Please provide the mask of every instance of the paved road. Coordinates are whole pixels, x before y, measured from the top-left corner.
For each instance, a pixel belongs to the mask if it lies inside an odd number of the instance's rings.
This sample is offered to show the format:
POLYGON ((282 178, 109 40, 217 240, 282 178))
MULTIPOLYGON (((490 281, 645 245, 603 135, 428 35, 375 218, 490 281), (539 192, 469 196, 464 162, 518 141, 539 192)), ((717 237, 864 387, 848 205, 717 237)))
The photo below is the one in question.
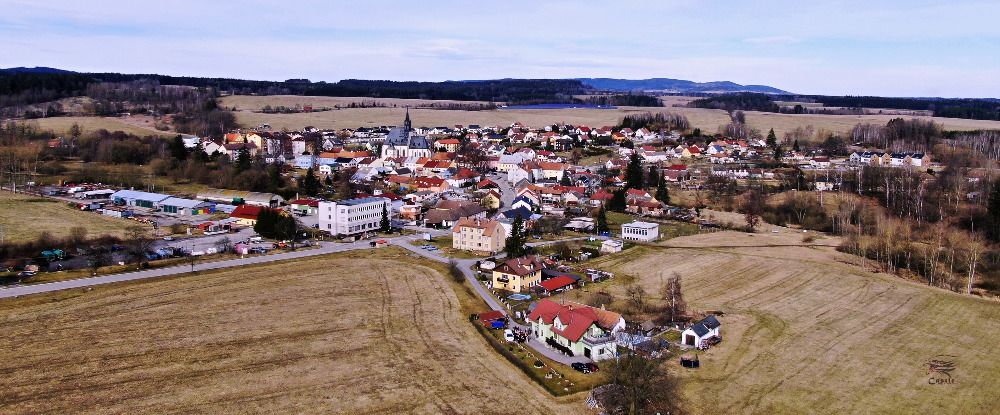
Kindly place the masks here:
POLYGON ((501 194, 501 209, 509 209, 516 195, 516 192, 507 180, 507 177, 504 173, 486 176, 491 180, 495 182, 499 186, 499 190, 501 194))

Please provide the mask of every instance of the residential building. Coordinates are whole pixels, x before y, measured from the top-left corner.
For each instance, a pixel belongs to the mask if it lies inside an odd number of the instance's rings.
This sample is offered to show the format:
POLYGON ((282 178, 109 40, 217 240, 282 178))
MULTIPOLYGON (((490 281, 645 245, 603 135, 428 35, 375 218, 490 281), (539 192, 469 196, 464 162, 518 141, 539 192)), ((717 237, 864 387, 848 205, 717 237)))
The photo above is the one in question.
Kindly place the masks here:
POLYGON ((504 229, 498 221, 479 218, 461 218, 455 224, 452 230, 453 242, 453 248, 458 249, 489 254, 494 254, 502 249, 506 240, 506 234, 504 229))
POLYGON ((391 199, 380 197, 364 197, 356 199, 344 200, 337 202, 331 202, 321 201, 319 205, 319 229, 327 232, 336 237, 361 234, 365 232, 374 232, 380 229, 383 213, 388 214, 390 222, 392 218, 391 199))
POLYGON ((511 259, 506 261, 493 270, 493 278, 492 285, 493 289, 520 292, 536 285, 541 281, 541 275, 542 265, 533 255, 524 257, 511 259))
POLYGON ((712 337, 720 337, 720 328, 721 324, 714 315, 711 315, 696 323, 682 332, 682 344, 690 346, 694 346, 700 349, 706 348, 706 340, 712 337))
POLYGON ((559 303, 549 299, 542 299, 526 319, 532 326, 532 336, 553 348, 565 348, 572 352, 574 356, 583 356, 595 361, 599 361, 614 358, 617 347, 613 334, 624 327, 625 323, 620 314, 572 302, 559 303))
POLYGON ((622 224, 621 228, 622 232, 621 237, 627 240, 632 240, 646 242, 652 242, 659 238, 659 224, 639 221, 635 221, 626 224, 622 224))

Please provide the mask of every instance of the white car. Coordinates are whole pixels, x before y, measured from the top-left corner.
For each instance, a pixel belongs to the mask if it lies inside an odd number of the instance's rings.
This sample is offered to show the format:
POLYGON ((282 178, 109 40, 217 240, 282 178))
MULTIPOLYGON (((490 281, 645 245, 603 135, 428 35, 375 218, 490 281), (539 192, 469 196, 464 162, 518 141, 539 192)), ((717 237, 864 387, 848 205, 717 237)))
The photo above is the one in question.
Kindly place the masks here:
POLYGON ((504 335, 505 341, 510 342, 514 342, 515 340, 512 329, 507 329, 504 331, 504 335))

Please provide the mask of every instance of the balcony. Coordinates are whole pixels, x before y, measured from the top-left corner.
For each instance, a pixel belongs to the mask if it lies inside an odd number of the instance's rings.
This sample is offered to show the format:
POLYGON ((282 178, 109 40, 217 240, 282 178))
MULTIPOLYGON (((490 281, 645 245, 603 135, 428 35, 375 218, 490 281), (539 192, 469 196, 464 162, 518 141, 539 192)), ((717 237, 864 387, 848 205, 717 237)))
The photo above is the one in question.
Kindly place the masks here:
POLYGON ((608 342, 613 342, 616 340, 611 336, 604 335, 602 336, 584 336, 583 339, 584 342, 592 346, 597 346, 603 344, 610 343, 608 342))

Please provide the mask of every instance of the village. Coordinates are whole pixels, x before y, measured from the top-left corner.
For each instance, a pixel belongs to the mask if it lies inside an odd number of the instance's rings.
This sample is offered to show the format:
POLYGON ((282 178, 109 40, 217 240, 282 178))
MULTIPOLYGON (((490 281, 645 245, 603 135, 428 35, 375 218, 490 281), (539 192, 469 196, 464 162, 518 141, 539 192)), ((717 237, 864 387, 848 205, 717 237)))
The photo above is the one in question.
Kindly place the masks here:
MULTIPOLYGON (((319 195, 288 200, 277 194, 209 188, 192 195, 173 195, 93 184, 66 183, 24 187, 22 191, 67 201, 79 209, 149 225, 157 239, 141 244, 139 261, 145 264, 163 259, 234 253, 241 257, 313 246, 370 240, 372 249, 394 242, 440 260, 460 259, 477 291, 495 309, 473 317, 488 341, 515 345, 523 360, 537 353, 585 374, 599 372, 598 362, 632 352, 651 359, 679 356, 682 367, 699 368, 699 354, 720 343, 724 310, 672 310, 668 317, 640 309, 606 310, 614 300, 600 287, 616 275, 586 266, 589 259, 610 255, 687 231, 706 232, 730 226, 702 216, 698 210, 670 204, 671 193, 700 192, 719 179, 817 191, 839 190, 844 175, 865 166, 923 168, 930 165, 925 154, 900 154, 857 148, 848 156, 835 160, 821 151, 787 153, 775 164, 776 148, 765 139, 741 140, 723 137, 682 136, 681 131, 559 125, 531 128, 516 122, 508 126, 413 127, 408 111, 402 126, 330 131, 307 127, 301 132, 273 132, 266 124, 251 130, 228 133, 219 141, 189 137, 183 140, 189 151, 236 160, 249 158, 280 167, 283 174, 300 183, 307 176, 321 184, 319 195), (288 218, 295 227, 283 234, 261 231, 257 220, 266 215, 288 218), (419 239, 392 239, 393 235, 416 235, 419 239)), ((62 251, 42 251, 37 265, 24 265, 17 282, 27 282, 39 271, 56 271, 94 265, 92 248, 80 248, 76 262, 62 251)), ((564 369, 542 364, 523 368, 543 384, 564 369)), ((124 251, 111 257, 122 264, 131 260, 124 251)))

